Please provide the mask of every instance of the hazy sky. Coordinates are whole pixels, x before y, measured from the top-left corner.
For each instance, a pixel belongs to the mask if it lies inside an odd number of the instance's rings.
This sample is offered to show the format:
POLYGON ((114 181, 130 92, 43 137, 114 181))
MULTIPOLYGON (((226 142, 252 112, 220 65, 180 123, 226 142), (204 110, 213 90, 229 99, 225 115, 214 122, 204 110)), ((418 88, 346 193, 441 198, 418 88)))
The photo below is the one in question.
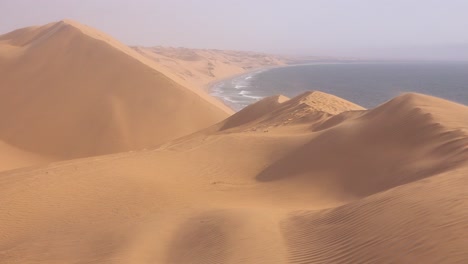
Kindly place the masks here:
POLYGON ((47 23, 65 18, 70 18, 99 29, 130 45, 162 45, 205 48, 248 50, 290 54, 364 56, 377 56, 384 57, 388 55, 416 57, 420 56, 461 57, 468 59, 468 0, 190 0, 12 0, 0 0, 0 33, 5 33, 16 28, 47 23))

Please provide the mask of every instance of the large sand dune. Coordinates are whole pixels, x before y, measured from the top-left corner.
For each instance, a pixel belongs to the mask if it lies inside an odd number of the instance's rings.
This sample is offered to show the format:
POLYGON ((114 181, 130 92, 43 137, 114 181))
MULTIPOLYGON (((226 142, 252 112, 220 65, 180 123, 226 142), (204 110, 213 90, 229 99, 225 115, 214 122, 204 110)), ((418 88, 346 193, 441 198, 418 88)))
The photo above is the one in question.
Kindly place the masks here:
POLYGON ((11 161, 0 163, 0 169, 7 169, 47 161, 77 158, 140 149, 156 145, 199 130, 222 120, 230 114, 231 110, 200 92, 183 86, 166 76, 165 72, 158 71, 158 65, 142 56, 132 49, 122 44, 101 32, 72 21, 65 20, 43 26, 20 29, 0 36, 0 154, 11 161))
POLYGON ((466 263, 468 259, 466 235, 468 231, 468 110, 466 106, 419 94, 404 94, 374 109, 367 110, 337 97, 318 92, 310 92, 289 100, 282 96, 267 98, 204 130, 162 145, 155 149, 60 162, 43 167, 21 169, 0 173, 0 263, 304 263, 466 263))

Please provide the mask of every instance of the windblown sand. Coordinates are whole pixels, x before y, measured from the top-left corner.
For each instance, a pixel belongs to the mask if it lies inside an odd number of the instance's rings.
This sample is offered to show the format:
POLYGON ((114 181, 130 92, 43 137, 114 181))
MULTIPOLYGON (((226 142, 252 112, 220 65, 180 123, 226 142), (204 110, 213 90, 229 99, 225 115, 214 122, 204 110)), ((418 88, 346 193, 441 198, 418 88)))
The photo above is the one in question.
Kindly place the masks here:
MULTIPOLYGON (((62 52, 56 59, 52 55, 38 64, 26 63, 14 68, 20 56, 26 56, 35 45, 26 44, 40 27, 1 36, 1 95, 12 94, 13 101, 21 106, 16 108, 6 100, 0 105, 0 125, 2 158, 8 159, 56 157, 89 156, 108 151, 125 151, 150 140, 164 143, 149 149, 58 162, 47 165, 0 172, 0 263, 351 263, 468 263, 468 107, 441 99, 421 94, 403 94, 374 109, 368 110, 335 96, 316 91, 303 94, 291 99, 281 96, 266 98, 223 120, 225 113, 215 105, 130 56, 122 56, 129 65, 139 65, 133 74, 124 78, 126 70, 119 73, 120 62, 108 64, 98 58, 106 53, 91 45, 83 54, 76 55, 72 49, 82 37, 51 48, 36 46, 62 52), (113 114, 130 115, 124 122, 113 123, 102 113, 116 108, 103 107, 115 96, 119 106, 113 114), (79 79, 85 68, 99 63, 103 78, 79 79), (81 62, 73 73, 67 70, 72 65, 53 64, 64 57, 72 57, 81 62), (177 139, 173 138, 217 119, 218 123, 177 139), (4 73, 10 70, 22 72, 15 79, 4 73), (88 146, 89 138, 94 138, 95 152, 88 146), (150 120, 155 120, 160 129, 151 129, 150 120), (107 130, 96 129, 107 119, 107 130), (145 98, 151 105, 140 110, 145 98), (83 121, 93 117, 94 127, 83 121), (118 145, 126 140, 140 144, 118 145), (127 135, 112 142, 119 133, 127 135), (50 81, 55 74, 60 81, 50 81), (144 79, 153 85, 146 88, 144 79), (126 129, 117 129, 117 123, 126 129), (185 117, 187 111, 193 118, 185 117)), ((92 38, 93 45, 109 45, 106 41, 92 38)))

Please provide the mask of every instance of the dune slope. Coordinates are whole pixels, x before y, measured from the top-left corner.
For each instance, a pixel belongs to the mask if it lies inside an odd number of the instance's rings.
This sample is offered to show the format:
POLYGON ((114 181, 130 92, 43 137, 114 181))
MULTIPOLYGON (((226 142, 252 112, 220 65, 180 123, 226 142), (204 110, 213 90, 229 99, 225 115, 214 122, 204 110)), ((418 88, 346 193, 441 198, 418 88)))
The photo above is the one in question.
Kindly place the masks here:
POLYGON ((241 111, 212 127, 161 146, 155 149, 60 162, 47 166, 0 173, 0 263, 443 263, 465 263, 468 259, 465 235, 468 227, 468 199, 466 188, 468 184, 467 107, 433 97, 416 94, 402 95, 374 109, 367 110, 346 101, 324 93, 312 92, 290 99, 279 97, 268 98, 241 111))
MULTIPOLYGON (((204 97, 187 88, 183 87, 152 67, 153 62, 147 61, 136 52, 101 32, 75 22, 66 20, 42 26, 20 29, 0 36, 0 140, 17 149, 43 159, 57 160, 84 157, 145 148, 159 144, 196 131, 218 122, 228 116, 229 112, 216 106, 204 97)), ((1 148, 2 155, 8 156, 8 150, 1 148)))

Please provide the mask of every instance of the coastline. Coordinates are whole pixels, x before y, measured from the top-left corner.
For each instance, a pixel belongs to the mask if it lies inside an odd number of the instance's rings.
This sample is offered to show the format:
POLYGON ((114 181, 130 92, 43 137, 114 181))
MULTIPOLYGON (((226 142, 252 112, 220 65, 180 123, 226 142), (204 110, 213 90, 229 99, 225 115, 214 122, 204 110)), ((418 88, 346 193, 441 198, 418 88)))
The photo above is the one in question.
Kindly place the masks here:
POLYGON ((411 92, 429 95, 467 105, 468 98, 465 92, 467 76, 468 64, 455 62, 412 62, 361 61, 357 62, 316 62, 304 64, 298 64, 275 67, 256 76, 251 80, 235 79, 217 87, 213 86, 212 94, 222 100, 226 96, 229 106, 232 99, 234 104, 238 102, 244 107, 255 102, 259 98, 263 98, 273 95, 279 94, 292 98, 301 93, 311 90, 317 90, 338 96, 367 108, 373 108, 403 93, 411 92), (445 85, 440 85, 441 80, 445 81, 445 85), (370 73, 373 78, 368 78, 370 73))
POLYGON ((202 90, 203 90, 208 93, 210 93, 213 86, 220 83, 246 75, 257 72, 258 71, 265 71, 277 68, 287 67, 290 66, 294 66, 292 65, 280 65, 276 66, 273 66, 263 67, 252 69, 247 70, 241 73, 239 73, 220 78, 209 82, 209 83, 203 85, 202 90))
POLYGON ((213 90, 215 86, 240 77, 255 73, 260 73, 274 69, 294 67, 311 65, 334 64, 362 63, 362 61, 318 61, 314 62, 310 61, 305 63, 296 63, 280 65, 269 66, 265 67, 261 67, 244 71, 244 72, 231 75, 214 80, 208 83, 201 86, 201 90, 207 94, 211 97, 220 102, 225 106, 235 112, 240 110, 236 109, 225 100, 221 97, 215 96, 213 90))
POLYGON ((336 64, 359 63, 363 63, 367 61, 317 61, 315 62, 299 63, 295 63, 280 65, 269 66, 265 67, 261 67, 244 71, 244 72, 231 75, 223 77, 222 78, 211 81, 209 83, 205 84, 201 87, 205 92, 210 93, 213 86, 219 83, 220 83, 246 75, 252 73, 259 71, 266 71, 278 68, 283 68, 301 66, 311 65, 332 64, 336 64))
POLYGON ((256 73, 260 73, 266 71, 277 68, 287 67, 293 65, 276 65, 278 66, 273 66, 263 67, 247 70, 241 73, 236 74, 225 77, 215 80, 203 85, 200 89, 204 92, 209 96, 220 102, 225 106, 232 110, 235 114, 238 110, 233 108, 231 104, 230 106, 222 97, 219 97, 213 94, 214 92, 213 90, 216 85, 227 82, 227 81, 242 77, 243 76, 256 73))

